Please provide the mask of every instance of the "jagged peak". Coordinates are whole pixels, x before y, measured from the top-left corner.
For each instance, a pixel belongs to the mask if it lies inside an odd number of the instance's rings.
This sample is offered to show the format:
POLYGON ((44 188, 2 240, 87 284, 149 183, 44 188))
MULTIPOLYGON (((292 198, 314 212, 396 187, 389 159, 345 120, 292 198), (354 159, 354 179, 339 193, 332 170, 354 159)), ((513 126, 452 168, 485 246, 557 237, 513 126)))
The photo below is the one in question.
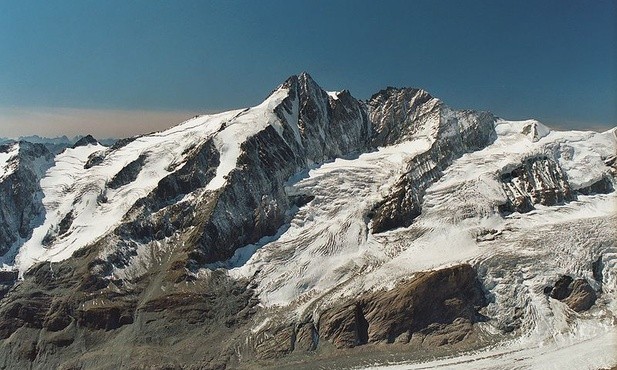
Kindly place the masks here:
POLYGON ((290 97, 294 100, 297 96, 302 101, 309 99, 316 99, 325 102, 329 100, 331 105, 333 101, 342 100, 346 102, 359 101, 351 93, 348 89, 344 89, 336 91, 327 91, 320 86, 312 77, 308 72, 302 72, 299 74, 290 76, 281 84, 277 88, 271 92, 270 96, 281 89, 288 89, 290 92, 290 97))
POLYGON ((295 87, 297 87, 304 91, 314 90, 321 91, 325 92, 317 82, 311 77, 309 73, 305 72, 301 72, 300 74, 289 76, 275 91, 282 88, 287 88, 292 89, 295 87))
POLYGON ((302 72, 302 73, 298 75, 298 79, 301 84, 301 85, 305 86, 316 87, 320 89, 322 89, 321 88, 313 78, 306 72, 302 72))
POLYGON ((91 145, 95 145, 99 144, 98 142, 92 135, 88 134, 77 141, 72 147, 73 148, 78 148, 76 147, 91 145))
POLYGON ((424 95, 428 98, 434 98, 427 91, 419 88, 407 87, 400 88, 396 87, 389 86, 374 94, 369 98, 368 102, 377 101, 382 101, 389 98, 394 96, 403 95, 409 98, 418 95, 424 95))

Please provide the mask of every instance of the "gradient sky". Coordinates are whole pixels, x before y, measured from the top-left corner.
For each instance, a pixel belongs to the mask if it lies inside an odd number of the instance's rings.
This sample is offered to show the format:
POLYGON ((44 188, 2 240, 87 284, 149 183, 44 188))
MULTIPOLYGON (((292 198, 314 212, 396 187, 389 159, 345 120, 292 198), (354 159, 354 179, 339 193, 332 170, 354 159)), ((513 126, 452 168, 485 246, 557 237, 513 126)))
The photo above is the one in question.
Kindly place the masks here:
POLYGON ((52 135, 93 133, 99 136, 122 136, 169 127, 193 115, 258 104, 269 92, 289 76, 306 70, 327 90, 349 89, 355 97, 364 99, 387 85, 422 87, 452 107, 489 110, 506 119, 536 118, 557 128, 607 128, 617 126, 617 1, 518 1, 403 0, 397 1, 170 1, 0 0, 0 137, 30 134, 52 135))

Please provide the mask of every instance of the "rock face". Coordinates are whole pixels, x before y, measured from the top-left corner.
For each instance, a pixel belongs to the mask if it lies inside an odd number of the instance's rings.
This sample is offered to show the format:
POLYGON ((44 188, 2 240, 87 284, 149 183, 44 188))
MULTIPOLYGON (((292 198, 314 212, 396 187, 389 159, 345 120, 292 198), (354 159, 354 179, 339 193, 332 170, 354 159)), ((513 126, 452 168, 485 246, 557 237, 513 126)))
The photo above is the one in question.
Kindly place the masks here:
POLYGON ((437 270, 422 272, 408 280, 397 284, 391 289, 367 292, 354 299, 343 300, 330 307, 318 309, 316 313, 300 323, 272 324, 256 333, 249 341, 255 341, 254 351, 257 358, 268 360, 278 359, 294 352, 303 353, 316 351, 328 344, 340 349, 350 348, 365 345, 390 344, 395 343, 430 348, 455 344, 465 340, 474 333, 474 324, 485 319, 478 311, 487 304, 481 284, 474 269, 470 265, 465 264, 437 270))
POLYGON ((373 144, 376 146, 381 146, 398 143, 409 137, 423 128, 424 123, 432 119, 436 119, 439 114, 441 103, 424 90, 409 88, 402 89, 391 87, 380 91, 372 96, 366 104, 368 108, 370 121, 374 123, 374 131, 373 144))
MULTIPOLYGON (((434 195, 429 187, 449 172, 449 168, 497 141, 496 118, 490 113, 452 110, 423 90, 387 88, 363 103, 347 92, 325 92, 305 73, 285 80, 260 106, 220 114, 196 117, 166 131, 118 141, 107 149, 89 137, 55 157, 42 147, 20 142, 18 156, 8 155, 15 147, 0 148, 0 252, 8 268, 0 272, 0 368, 136 368, 143 367, 224 369, 315 353, 319 356, 354 347, 401 346, 426 349, 471 342, 490 304, 501 303, 487 298, 475 268, 463 263, 473 257, 427 263, 424 255, 404 254, 414 239, 438 233, 445 228, 400 230, 374 235, 412 224, 417 215, 440 207, 423 199, 434 195), (389 276, 388 263, 399 254, 414 267, 389 281, 363 280, 364 276, 389 276), (361 197, 364 202, 357 213, 320 208, 320 204, 350 204, 361 197), (270 266, 282 266, 283 274, 273 274, 274 284, 264 278, 270 266), (269 294, 282 296, 281 305, 268 303, 269 294), (357 295, 342 294, 350 286, 357 295), (25 252, 14 259, 20 245, 25 252), (320 266, 314 270, 307 259, 320 266)), ((488 183, 504 193, 512 212, 528 204, 555 204, 573 197, 562 168, 552 159, 535 157, 500 174, 497 168, 491 171, 488 183)), ((595 302, 595 291, 583 280, 565 279, 547 291, 579 311, 595 302)), ((594 275, 611 289, 611 258, 597 259, 594 275)), ((465 229, 456 235, 456 245, 466 254, 474 240, 465 229)), ((433 246, 428 238, 421 253, 436 257, 446 242, 433 246)), ((589 193, 612 189, 613 180, 609 175, 605 182, 590 185, 589 193)), ((510 232, 491 224, 494 238, 481 240, 487 245, 510 232)), ((536 128, 528 132, 538 143, 548 133, 536 128)), ((473 175, 462 183, 471 195, 476 190, 473 175)), ((489 203, 491 222, 505 220, 489 203)), ((512 278, 499 275, 492 282, 494 287, 512 278)), ((518 288, 508 297, 524 296, 524 288, 518 288)))
POLYGON ((502 186, 507 197, 507 201, 504 205, 500 206, 500 212, 505 213, 517 212, 525 213, 534 209, 533 204, 540 204, 549 206, 576 199, 576 195, 572 191, 564 173, 555 161, 545 156, 540 156, 526 159, 522 165, 511 170, 501 175, 502 186))
POLYGON ((11 263, 21 243, 28 238, 44 210, 42 203, 42 196, 39 181, 45 172, 53 163, 53 156, 44 145, 25 142, 9 144, 0 150, 7 152, 18 147, 16 155, 7 161, 7 171, 4 176, 0 176, 0 256, 4 256, 4 262, 11 263))
POLYGON ((4 296, 16 282, 18 278, 18 274, 17 271, 0 271, 0 298, 1 300, 4 296))
POLYGON ((368 343, 409 343, 414 337, 431 345, 451 344, 462 340, 470 334, 472 325, 483 318, 477 311, 487 304, 481 285, 473 268, 467 264, 454 267, 421 273, 408 282, 400 283, 391 290, 367 293, 350 302, 328 310, 321 315, 319 321, 319 332, 321 337, 331 342, 338 348, 351 347, 368 343))
POLYGON ((584 195, 597 194, 607 194, 614 191, 613 184, 608 175, 604 175, 597 181, 593 183, 588 186, 577 189, 577 192, 584 195))
POLYGON ((360 103, 345 91, 339 93, 337 99, 333 99, 313 81, 307 73, 289 78, 281 87, 289 89, 289 96, 274 110, 282 123, 282 133, 277 132, 273 127, 269 127, 252 137, 242 145, 242 154, 238 160, 239 167, 230 173, 228 186, 222 189, 208 222, 202 226, 199 247, 190 255, 198 263, 208 263, 224 260, 232 256, 237 248, 256 242, 265 235, 273 235, 283 222, 292 205, 284 190, 284 185, 288 178, 312 163, 325 161, 368 148, 371 132, 370 125, 360 103))
POLYGON ((566 304, 573 310, 577 312, 586 311, 592 307, 597 299, 597 293, 585 279, 574 279, 567 275, 562 275, 556 282, 552 288, 551 287, 547 288, 547 291, 552 298, 562 301, 566 304))
POLYGON ((388 88, 373 96, 368 103, 370 119, 376 123, 375 144, 379 145, 396 143, 413 135, 425 136, 431 141, 430 148, 413 159, 407 166, 407 170, 399 179, 385 198, 371 213, 373 232, 378 233, 396 228, 409 226, 420 213, 425 190, 442 175, 442 171, 454 161, 465 153, 481 149, 493 142, 497 136, 494 129, 495 118, 492 114, 484 112, 462 111, 453 111, 440 102, 421 90, 388 88))

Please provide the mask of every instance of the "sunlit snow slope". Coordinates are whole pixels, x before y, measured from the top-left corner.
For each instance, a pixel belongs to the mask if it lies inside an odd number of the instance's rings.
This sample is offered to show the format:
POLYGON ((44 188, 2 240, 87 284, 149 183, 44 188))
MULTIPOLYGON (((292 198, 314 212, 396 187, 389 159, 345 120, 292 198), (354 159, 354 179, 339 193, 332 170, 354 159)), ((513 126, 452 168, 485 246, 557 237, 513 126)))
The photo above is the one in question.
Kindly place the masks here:
MULTIPOLYGON (((501 121, 496 122, 497 140, 485 149, 464 155, 444 171, 443 177, 427 190, 421 214, 411 226, 373 235, 367 215, 404 169, 404 163, 429 148, 430 138, 420 135, 411 140, 353 158, 336 160, 309 171, 306 177, 290 185, 288 191, 314 195, 315 199, 297 211, 288 228, 258 250, 245 265, 230 269, 232 276, 251 276, 258 271, 260 295, 266 305, 296 307, 297 318, 313 308, 316 301, 325 304, 356 295, 366 290, 390 286, 416 272, 470 261, 481 272, 483 281, 493 299, 485 312, 492 319, 482 325, 489 334, 510 325, 523 326, 525 335, 488 351, 457 359, 417 365, 417 368, 505 368, 502 361, 520 361, 511 368, 545 368, 554 362, 554 368, 596 368, 617 363, 617 342, 617 303, 615 296, 617 285, 617 207, 617 194, 578 195, 576 200, 550 206, 537 205, 528 213, 501 214, 497 207, 507 201, 500 178, 528 158, 543 157, 554 159, 564 171, 574 191, 602 180, 603 176, 612 176, 605 161, 615 155, 617 149, 615 129, 603 133, 551 131, 536 121, 501 121), (576 314, 559 301, 547 297, 543 290, 561 274, 570 274, 594 281, 591 266, 599 257, 603 261, 601 294, 597 307, 586 313, 576 314)), ((393 368, 416 368, 408 364, 393 368)))
MULTIPOLYGON (((31 149, 29 162, 20 156, 25 143, 5 145, 0 152, 0 191, 13 195, 24 177, 34 182, 21 198, 33 211, 16 219, 19 207, 1 198, 6 227, 1 229, 2 273, 0 304, 0 334, 6 339, 77 328, 64 353, 73 357, 84 352, 88 330, 110 329, 109 338, 91 345, 101 352, 74 365, 93 364, 113 347, 116 333, 145 342, 143 355, 158 350, 149 341, 169 328, 168 317, 183 318, 188 311, 197 322, 230 326, 196 335, 192 323, 179 321, 173 350, 190 352, 196 338, 225 342, 227 353, 212 346, 213 356, 229 355, 221 361, 241 361, 257 353, 281 357, 294 350, 301 324, 311 324, 311 351, 330 339, 317 333, 323 323, 319 317, 338 304, 370 292, 389 292, 427 271, 464 264, 483 289, 476 295, 486 297, 480 312, 484 319, 467 323, 490 348, 456 357, 420 363, 395 364, 393 368, 507 368, 530 368, 593 369, 617 365, 617 324, 617 192, 617 128, 601 133, 586 131, 554 131, 536 121, 506 121, 485 112, 455 111, 423 90, 387 88, 361 103, 347 91, 325 92, 306 74, 291 77, 256 107, 197 117, 167 130, 120 141, 110 148, 91 140, 53 156, 31 149), (583 282, 598 300, 578 311, 549 294, 563 274, 583 282), (36 302, 32 315, 23 314, 23 302, 36 302), (297 331, 281 340, 274 336, 290 328, 297 331), (25 173, 9 181, 16 171, 25 173)), ((37 359, 39 366, 65 363, 54 355, 56 337, 39 340, 51 350, 37 359)), ((9 339, 0 343, 7 364, 26 364, 9 339)), ((375 345, 367 338, 352 345, 375 345)), ((382 363, 366 363, 366 367, 383 367, 382 363)))
POLYGON ((34 230, 32 236, 21 248, 14 263, 22 273, 35 263, 41 261, 59 261, 67 258, 78 249, 94 242, 118 226, 136 201, 150 193, 166 175, 182 168, 188 151, 197 145, 212 138, 220 152, 220 164, 216 171, 216 175, 207 186, 207 190, 215 190, 223 185, 226 177, 235 166, 240 152, 240 144, 255 133, 272 124, 278 119, 272 111, 288 93, 285 89, 279 89, 260 105, 252 108, 211 115, 196 117, 168 130, 139 137, 118 148, 108 148, 94 144, 67 149, 56 157, 54 166, 50 168, 40 183, 44 194, 45 222, 34 230), (128 164, 141 162, 134 179, 110 188, 109 184, 128 164), (88 159, 99 154, 103 159, 94 166, 87 166, 88 159), (63 231, 63 219, 70 227, 63 231))

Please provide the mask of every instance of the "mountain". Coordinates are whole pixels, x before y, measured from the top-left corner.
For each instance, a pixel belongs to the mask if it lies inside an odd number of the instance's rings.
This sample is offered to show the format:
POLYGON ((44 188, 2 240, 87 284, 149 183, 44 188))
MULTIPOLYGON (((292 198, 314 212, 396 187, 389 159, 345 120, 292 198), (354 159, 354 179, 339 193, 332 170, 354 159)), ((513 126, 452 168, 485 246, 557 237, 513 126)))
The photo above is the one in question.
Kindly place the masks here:
MULTIPOLYGON (((43 137, 36 135, 31 135, 29 136, 22 136, 17 139, 4 138, 0 138, 0 145, 5 145, 17 142, 26 142, 32 144, 41 144, 46 147, 46 149, 55 155, 61 152, 66 148, 74 145, 85 137, 79 135, 71 139, 66 136, 51 138, 43 137)), ((102 145, 109 146, 113 145, 118 140, 111 138, 99 140, 102 145)))
POLYGON ((597 368, 617 365, 616 280, 617 244, 615 201, 617 128, 605 132, 553 131, 536 121, 506 121, 487 112, 455 111, 422 89, 388 87, 362 102, 346 91, 326 93, 306 72, 286 80, 258 106, 191 119, 165 131, 124 139, 107 148, 89 136, 56 155, 35 144, 18 143, 0 146, 0 251, 4 267, 0 275, 0 366, 7 368, 246 368, 384 367, 398 360, 403 368, 425 367, 531 368, 597 368))

